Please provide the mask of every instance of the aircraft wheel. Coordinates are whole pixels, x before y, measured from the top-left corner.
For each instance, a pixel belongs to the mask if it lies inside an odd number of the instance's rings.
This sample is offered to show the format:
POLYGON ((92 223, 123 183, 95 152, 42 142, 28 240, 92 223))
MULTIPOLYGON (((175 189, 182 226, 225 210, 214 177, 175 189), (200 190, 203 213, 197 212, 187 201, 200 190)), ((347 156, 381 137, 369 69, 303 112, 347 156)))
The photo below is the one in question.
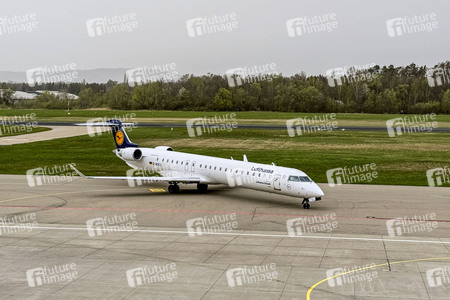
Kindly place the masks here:
POLYGON ((201 183, 197 184, 197 187, 198 191, 202 192, 206 192, 208 188, 208 185, 206 184, 199 184, 201 183))
POLYGON ((310 209, 310 205, 309 200, 305 198, 302 203, 303 207, 303 209, 310 209))
POLYGON ((175 184, 174 186, 173 184, 174 189, 174 193, 178 193, 180 190, 179 185, 175 184))
POLYGON ((168 188, 168 192, 170 193, 174 193, 175 192, 174 189, 174 185, 169 185, 168 188))

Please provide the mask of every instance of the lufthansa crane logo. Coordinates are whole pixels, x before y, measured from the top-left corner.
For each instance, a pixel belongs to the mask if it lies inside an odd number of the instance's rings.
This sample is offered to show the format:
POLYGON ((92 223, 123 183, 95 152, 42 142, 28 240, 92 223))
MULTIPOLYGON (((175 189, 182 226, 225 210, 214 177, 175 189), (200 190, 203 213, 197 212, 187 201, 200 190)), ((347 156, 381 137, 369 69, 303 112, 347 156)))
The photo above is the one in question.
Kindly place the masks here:
POLYGON ((122 131, 117 131, 115 135, 115 139, 118 146, 121 146, 123 144, 124 140, 124 135, 122 131))

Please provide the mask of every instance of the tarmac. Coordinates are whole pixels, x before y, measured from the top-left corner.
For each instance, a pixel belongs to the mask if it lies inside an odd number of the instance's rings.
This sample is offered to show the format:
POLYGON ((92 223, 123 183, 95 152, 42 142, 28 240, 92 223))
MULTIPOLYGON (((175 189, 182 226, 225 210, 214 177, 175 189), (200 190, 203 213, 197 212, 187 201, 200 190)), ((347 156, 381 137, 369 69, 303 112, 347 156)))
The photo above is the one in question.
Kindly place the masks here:
MULTIPOLYGON (((19 135, 0 137, 0 146, 7 145, 21 144, 39 141, 42 141, 68 137, 84 135, 88 134, 87 128, 82 126, 73 126, 43 126, 51 129, 52 130, 33 133, 19 135)), ((108 128, 96 127, 95 133, 91 134, 98 134, 101 132, 110 130, 108 128)))
POLYGON ((224 186, 212 186, 207 193, 199 193, 192 185, 182 185, 180 194, 168 194, 166 184, 129 186, 138 182, 89 180, 77 177, 28 177, 24 175, 0 175, 0 215, 2 223, 0 241, 0 287, 3 298, 28 299, 269 299, 450 299, 450 190, 446 188, 362 185, 343 185, 332 187, 320 184, 325 193, 322 201, 312 203, 310 210, 302 210, 299 199, 237 188, 232 190, 224 186))

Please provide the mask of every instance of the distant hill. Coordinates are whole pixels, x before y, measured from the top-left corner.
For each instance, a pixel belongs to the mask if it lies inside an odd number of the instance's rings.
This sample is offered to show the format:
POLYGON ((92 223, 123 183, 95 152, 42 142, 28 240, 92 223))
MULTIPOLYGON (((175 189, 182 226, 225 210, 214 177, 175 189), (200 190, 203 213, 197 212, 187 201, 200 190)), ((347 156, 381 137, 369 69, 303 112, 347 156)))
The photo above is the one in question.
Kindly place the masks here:
MULTIPOLYGON (((87 82, 105 83, 109 80, 123 82, 124 76, 127 69, 125 68, 99 68, 101 69, 85 70, 77 70, 78 74, 78 78, 74 82, 79 82, 83 81, 83 78, 87 82)), ((27 80, 25 72, 4 71, 0 71, 0 82, 10 82, 8 81, 17 82, 26 82, 27 80)))

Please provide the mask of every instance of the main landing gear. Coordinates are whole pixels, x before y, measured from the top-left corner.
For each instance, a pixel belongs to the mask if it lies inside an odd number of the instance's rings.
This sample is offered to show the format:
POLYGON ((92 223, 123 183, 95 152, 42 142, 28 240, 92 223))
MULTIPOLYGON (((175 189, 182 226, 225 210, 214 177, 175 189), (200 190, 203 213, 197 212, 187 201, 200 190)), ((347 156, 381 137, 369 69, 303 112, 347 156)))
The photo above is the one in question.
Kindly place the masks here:
POLYGON ((174 184, 170 184, 168 188, 169 193, 178 193, 180 189, 178 185, 176 183, 174 184))
MULTIPOLYGON (((171 183, 168 187, 168 192, 171 193, 178 193, 180 190, 179 185, 176 183, 171 183)), ((208 188, 208 184, 199 184, 201 183, 197 184, 197 188, 199 192, 206 192, 208 188)))
POLYGON ((309 201, 306 197, 304 200, 303 198, 302 206, 303 204, 303 209, 310 209, 310 206, 309 201))
POLYGON ((198 191, 201 192, 206 192, 208 188, 208 184, 202 184, 198 183, 197 186, 198 191))

